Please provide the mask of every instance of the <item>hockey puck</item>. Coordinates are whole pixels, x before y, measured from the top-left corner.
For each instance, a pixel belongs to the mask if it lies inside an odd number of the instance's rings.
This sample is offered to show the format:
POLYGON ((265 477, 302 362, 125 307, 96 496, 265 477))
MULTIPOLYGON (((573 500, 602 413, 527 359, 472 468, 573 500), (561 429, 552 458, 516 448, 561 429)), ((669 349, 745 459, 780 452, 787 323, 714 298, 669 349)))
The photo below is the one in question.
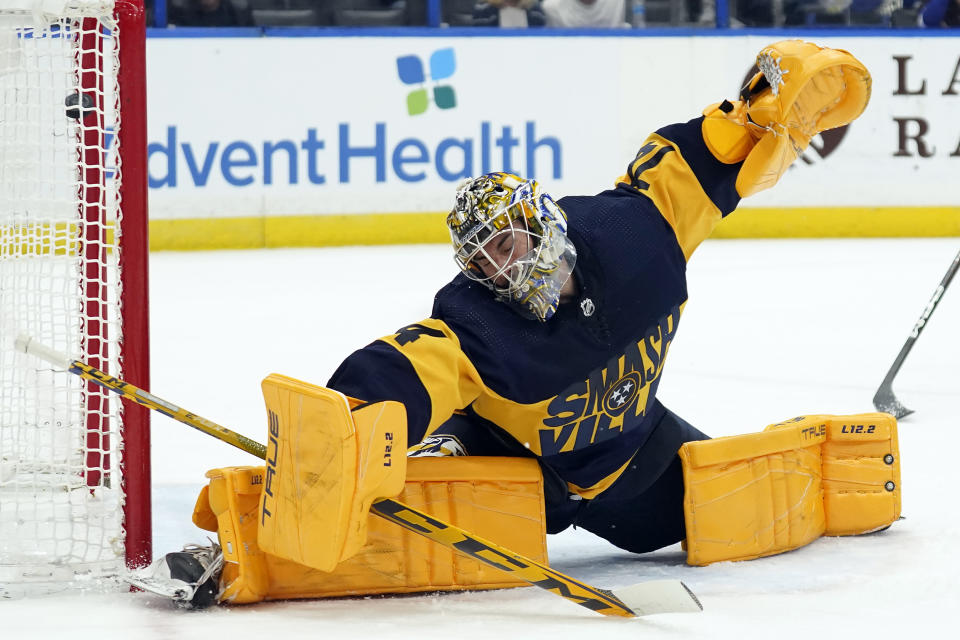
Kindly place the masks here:
POLYGON ((66 107, 66 116, 76 120, 81 120, 81 110, 84 118, 94 111, 94 98, 90 94, 84 93, 73 93, 66 96, 64 103, 66 107))

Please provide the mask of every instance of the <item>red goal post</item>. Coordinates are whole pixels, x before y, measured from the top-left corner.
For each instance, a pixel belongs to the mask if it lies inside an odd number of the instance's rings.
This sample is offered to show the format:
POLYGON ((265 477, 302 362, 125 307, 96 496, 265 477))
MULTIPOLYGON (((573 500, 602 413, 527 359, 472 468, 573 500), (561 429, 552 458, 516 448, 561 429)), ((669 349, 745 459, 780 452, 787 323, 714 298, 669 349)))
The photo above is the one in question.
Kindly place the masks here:
POLYGON ((15 334, 26 333, 142 387, 149 388, 149 355, 145 50, 145 16, 143 0, 0 0, 0 597, 108 583, 127 566, 141 566, 151 560, 149 417, 147 409, 107 396, 108 392, 13 351, 15 334))

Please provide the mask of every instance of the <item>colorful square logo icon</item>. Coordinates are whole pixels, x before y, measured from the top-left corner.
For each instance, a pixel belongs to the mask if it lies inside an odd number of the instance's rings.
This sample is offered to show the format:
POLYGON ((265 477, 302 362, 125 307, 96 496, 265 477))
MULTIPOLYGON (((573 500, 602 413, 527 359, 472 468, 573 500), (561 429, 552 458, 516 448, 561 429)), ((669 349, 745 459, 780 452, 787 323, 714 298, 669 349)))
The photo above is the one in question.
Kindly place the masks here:
POLYGON ((408 115, 419 115, 428 111, 431 100, 438 109, 453 109, 457 104, 455 88, 447 84, 434 84, 452 77, 456 70, 456 60, 453 48, 445 48, 434 51, 429 57, 426 69, 422 59, 416 55, 401 56, 396 59, 398 76, 404 85, 421 85, 411 90, 406 99, 408 115), (432 82, 432 90, 422 86, 432 82), (429 68, 429 76, 425 71, 429 68))

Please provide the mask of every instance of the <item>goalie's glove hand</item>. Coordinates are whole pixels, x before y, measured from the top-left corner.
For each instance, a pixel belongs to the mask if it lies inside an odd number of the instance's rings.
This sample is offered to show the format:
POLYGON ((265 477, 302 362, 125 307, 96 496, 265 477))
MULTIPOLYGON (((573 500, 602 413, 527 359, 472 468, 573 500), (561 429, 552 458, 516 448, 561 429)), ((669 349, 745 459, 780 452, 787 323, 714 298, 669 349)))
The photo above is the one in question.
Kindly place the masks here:
POLYGON ((798 40, 788 40, 765 47, 757 56, 758 71, 741 90, 741 100, 735 103, 723 102, 705 110, 704 137, 713 154, 725 162, 744 161, 736 184, 738 193, 744 197, 773 186, 790 165, 807 147, 812 137, 820 132, 848 124, 862 113, 871 97, 871 77, 864 65, 846 51, 826 48, 798 40), (732 124, 745 127, 749 136, 733 136, 732 124))
POLYGON ((819 47, 811 43, 793 40, 775 43, 763 49, 757 56, 758 71, 741 91, 741 99, 747 104, 748 124, 767 131, 781 131, 790 136, 799 151, 805 149, 810 139, 819 132, 848 124, 861 114, 869 101, 871 90, 871 77, 864 65, 846 51, 819 47))

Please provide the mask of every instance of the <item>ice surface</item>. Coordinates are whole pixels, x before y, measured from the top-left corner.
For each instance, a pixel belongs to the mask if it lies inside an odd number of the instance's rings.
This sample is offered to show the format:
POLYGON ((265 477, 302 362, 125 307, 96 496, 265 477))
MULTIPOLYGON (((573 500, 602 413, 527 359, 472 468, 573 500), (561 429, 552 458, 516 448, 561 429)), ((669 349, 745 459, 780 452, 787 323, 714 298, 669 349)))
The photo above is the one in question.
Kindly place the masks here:
MULTIPOLYGON (((598 587, 619 588, 645 579, 682 578, 704 604, 704 612, 637 619, 607 619, 534 588, 456 594, 278 603, 186 613, 145 594, 58 596, 0 603, 0 638, 361 638, 526 639, 709 638, 713 639, 949 636, 953 612, 960 604, 960 564, 954 542, 960 538, 960 519, 952 485, 955 452, 960 451, 960 288, 948 290, 893 386, 899 399, 916 412, 901 423, 904 517, 889 530, 871 536, 821 539, 802 549, 770 559, 688 568, 678 545, 644 557, 628 554, 583 531, 569 531, 549 539, 551 565, 598 587)), ((689 266, 690 296, 663 375, 659 396, 668 406, 712 436, 742 433, 801 413, 850 413, 872 411, 871 398, 958 248, 957 239, 907 240, 709 241, 697 251, 689 266)), ((344 356, 375 338, 429 315, 433 292, 454 274, 454 265, 445 246, 154 254, 151 258, 152 392, 257 440, 264 440, 265 424, 259 381, 268 373, 277 372, 322 384, 344 356)), ((155 547, 158 554, 204 538, 188 521, 193 502, 208 467, 255 463, 253 457, 158 415, 153 430, 155 547)))

